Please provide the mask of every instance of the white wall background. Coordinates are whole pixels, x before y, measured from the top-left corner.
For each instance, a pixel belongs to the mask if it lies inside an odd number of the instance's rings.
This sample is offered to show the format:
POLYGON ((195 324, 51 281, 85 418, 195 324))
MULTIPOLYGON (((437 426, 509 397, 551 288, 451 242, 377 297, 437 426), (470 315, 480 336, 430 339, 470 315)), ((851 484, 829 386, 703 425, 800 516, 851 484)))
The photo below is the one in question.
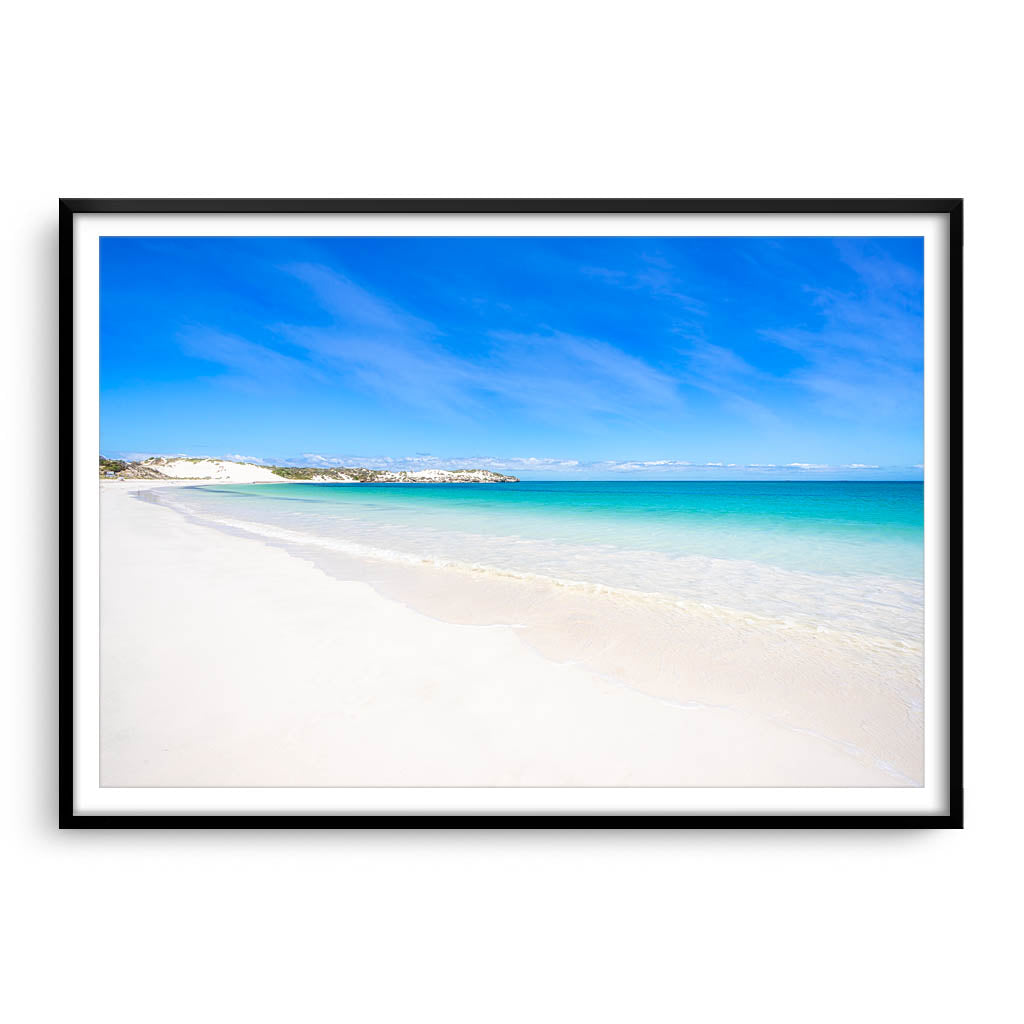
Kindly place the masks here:
POLYGON ((5 832, 1 1008, 15 1021, 412 1020, 1001 1020, 1018 1000, 1010 987, 1019 932, 1022 732, 1017 441, 1021 371, 1020 26, 1009 23, 1011 5, 991 3, 627 3, 215 3, 19 4, 6 11, 2 60, 3 302, 4 588, 0 781, 5 832), (967 830, 950 833, 343 834, 57 833, 55 823, 56 252, 58 196, 967 196, 967 830))

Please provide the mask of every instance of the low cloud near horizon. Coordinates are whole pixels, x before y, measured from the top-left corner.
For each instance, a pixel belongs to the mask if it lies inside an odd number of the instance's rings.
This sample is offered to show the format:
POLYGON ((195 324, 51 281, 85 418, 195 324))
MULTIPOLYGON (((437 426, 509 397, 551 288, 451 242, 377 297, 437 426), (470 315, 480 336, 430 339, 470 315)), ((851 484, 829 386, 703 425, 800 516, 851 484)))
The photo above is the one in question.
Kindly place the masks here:
POLYGON ((267 465, 334 468, 349 467, 389 470, 394 472, 426 470, 485 469, 517 475, 525 474, 550 479, 703 479, 736 476, 751 478, 811 478, 839 474, 872 477, 896 476, 916 479, 920 477, 923 466, 884 466, 860 463, 830 465, 799 462, 772 464, 743 464, 724 462, 698 463, 675 459, 586 461, 552 457, 522 456, 440 456, 424 453, 395 457, 359 454, 335 455, 304 453, 298 456, 266 457, 240 454, 112 452, 112 456, 137 461, 152 457, 199 457, 267 465))

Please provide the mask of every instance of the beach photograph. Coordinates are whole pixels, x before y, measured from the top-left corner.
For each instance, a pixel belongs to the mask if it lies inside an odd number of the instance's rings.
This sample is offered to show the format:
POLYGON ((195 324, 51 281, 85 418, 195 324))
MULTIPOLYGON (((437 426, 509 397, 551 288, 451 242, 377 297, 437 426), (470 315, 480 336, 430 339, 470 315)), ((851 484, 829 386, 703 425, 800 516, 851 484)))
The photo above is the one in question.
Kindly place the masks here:
POLYGON ((922 787, 924 783, 924 248, 920 236, 104 236, 99 241, 99 782, 101 787, 696 787, 922 787))

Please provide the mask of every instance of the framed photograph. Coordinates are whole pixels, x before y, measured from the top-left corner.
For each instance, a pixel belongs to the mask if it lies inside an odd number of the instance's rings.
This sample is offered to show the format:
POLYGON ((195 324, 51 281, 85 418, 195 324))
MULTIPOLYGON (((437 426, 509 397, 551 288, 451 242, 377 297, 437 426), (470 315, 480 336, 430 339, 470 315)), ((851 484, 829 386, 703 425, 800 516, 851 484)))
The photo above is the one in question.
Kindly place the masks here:
POLYGON ((61 827, 962 827, 962 202, 958 200, 67 200, 60 201, 61 437, 74 471, 62 488, 60 820, 61 827))

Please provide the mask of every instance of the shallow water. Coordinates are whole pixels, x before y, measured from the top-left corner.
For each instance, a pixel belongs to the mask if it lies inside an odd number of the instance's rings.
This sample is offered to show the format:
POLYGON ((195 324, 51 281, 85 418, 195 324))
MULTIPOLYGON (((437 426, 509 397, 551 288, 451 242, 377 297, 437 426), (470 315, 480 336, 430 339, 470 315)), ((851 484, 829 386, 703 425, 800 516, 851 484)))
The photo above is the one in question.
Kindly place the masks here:
POLYGON ((160 499, 201 520, 242 529, 285 543, 304 543, 340 554, 556 581, 564 585, 601 587, 919 644, 923 635, 923 497, 920 483, 523 482, 515 484, 364 485, 334 484, 209 486, 163 491, 160 499))
POLYGON ((524 483, 511 485, 390 485, 304 484, 171 487, 142 492, 143 499, 166 505, 203 524, 280 547, 337 577, 365 581, 384 594, 445 622, 513 626, 522 640, 553 660, 582 664, 603 676, 680 707, 733 709, 821 737, 906 786, 923 780, 923 613, 921 484, 524 483))

